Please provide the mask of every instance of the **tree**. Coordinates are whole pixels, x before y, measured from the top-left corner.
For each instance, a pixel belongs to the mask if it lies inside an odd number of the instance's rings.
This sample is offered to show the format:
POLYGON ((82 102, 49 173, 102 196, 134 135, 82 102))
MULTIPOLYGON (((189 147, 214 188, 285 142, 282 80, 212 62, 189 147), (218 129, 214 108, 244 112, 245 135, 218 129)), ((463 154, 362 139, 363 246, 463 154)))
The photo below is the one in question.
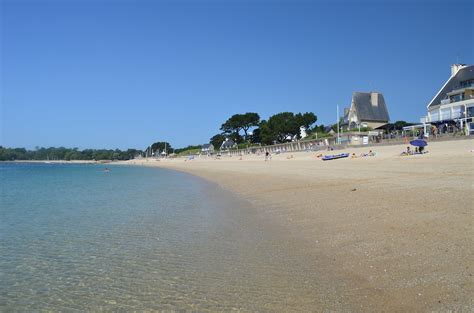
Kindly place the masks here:
POLYGON ((404 127, 414 125, 411 123, 409 123, 405 121, 396 121, 393 125, 396 131, 397 130, 402 130, 403 128, 404 127))
POLYGON ((156 142, 151 145, 151 150, 151 151, 149 150, 150 148, 148 148, 145 150, 149 153, 154 153, 156 154, 166 150, 167 153, 173 153, 174 151, 170 143, 166 142, 156 142))
POLYGON ((226 139, 225 135, 221 134, 217 134, 210 138, 210 142, 214 147, 216 149, 220 148, 220 147, 225 140, 226 139))
POLYGON ((252 135, 250 139, 251 142, 254 143, 260 143, 262 142, 261 133, 261 129, 259 128, 257 128, 253 130, 252 135))
POLYGON ((314 113, 310 112, 305 112, 307 113, 299 113, 295 115, 295 121, 298 126, 299 124, 299 127, 304 127, 308 132, 311 131, 311 126, 317 121, 317 117, 314 113))
POLYGON ((55 148, 56 147, 44 148, 36 147, 33 151, 22 148, 8 148, 0 147, 0 161, 9 160, 88 160, 114 160, 112 159, 125 160, 132 159, 137 154, 141 153, 141 150, 129 149, 126 151, 122 151, 118 149, 114 150, 100 149, 101 150, 90 149, 86 149, 80 152, 77 147, 72 149, 63 147, 55 148))
POLYGON ((270 128, 267 121, 263 120, 260 124, 259 130, 260 136, 260 142, 263 144, 268 145, 273 144, 276 140, 277 135, 276 134, 273 129, 270 128))
POLYGON ((303 114, 299 113, 295 114, 291 112, 283 112, 271 116, 268 121, 263 121, 260 125, 261 138, 263 143, 268 144, 273 143, 273 141, 281 142, 285 142, 289 140, 293 140, 295 138, 300 138, 300 127, 305 127, 309 131, 311 130, 311 126, 316 122, 317 118, 315 114, 308 112, 303 114))
POLYGON ((256 113, 248 112, 244 114, 236 114, 229 118, 226 122, 222 124, 220 129, 225 133, 230 134, 234 134, 234 136, 240 135, 240 131, 243 130, 244 132, 244 138, 247 139, 248 137, 248 132, 250 128, 258 126, 260 121, 260 116, 256 113))

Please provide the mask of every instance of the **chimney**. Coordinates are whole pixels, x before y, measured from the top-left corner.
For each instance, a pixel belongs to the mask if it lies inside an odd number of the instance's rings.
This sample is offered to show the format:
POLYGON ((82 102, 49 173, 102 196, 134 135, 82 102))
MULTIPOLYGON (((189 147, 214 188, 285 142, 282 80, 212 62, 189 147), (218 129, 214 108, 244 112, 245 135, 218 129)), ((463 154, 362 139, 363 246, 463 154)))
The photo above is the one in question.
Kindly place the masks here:
POLYGON ((463 64, 455 64, 451 65, 451 76, 455 76, 459 70, 465 67, 467 65, 463 64))
POLYGON ((376 92, 371 92, 371 102, 372 106, 378 106, 378 93, 376 92))

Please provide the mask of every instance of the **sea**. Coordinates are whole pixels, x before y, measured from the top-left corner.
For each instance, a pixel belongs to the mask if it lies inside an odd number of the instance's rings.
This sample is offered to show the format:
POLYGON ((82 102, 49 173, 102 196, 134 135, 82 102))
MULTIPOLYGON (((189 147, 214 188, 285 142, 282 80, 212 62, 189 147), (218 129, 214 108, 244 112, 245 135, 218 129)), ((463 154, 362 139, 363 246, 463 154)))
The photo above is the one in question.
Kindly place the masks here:
POLYGON ((312 276, 312 270, 295 250, 282 229, 271 227, 251 204, 212 183, 185 173, 164 169, 134 166, 109 165, 25 163, 0 163, 0 311, 63 311, 67 312, 98 311, 267 311, 307 310, 315 307, 313 284, 318 278, 312 276))

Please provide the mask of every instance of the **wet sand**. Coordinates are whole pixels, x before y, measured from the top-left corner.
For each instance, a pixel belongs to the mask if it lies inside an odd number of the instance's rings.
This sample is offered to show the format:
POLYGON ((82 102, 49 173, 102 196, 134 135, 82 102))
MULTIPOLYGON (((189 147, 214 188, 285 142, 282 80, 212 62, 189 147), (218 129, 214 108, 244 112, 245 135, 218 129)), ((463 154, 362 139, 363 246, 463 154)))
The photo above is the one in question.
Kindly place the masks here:
POLYGON ((402 156, 398 155, 407 147, 403 145, 371 148, 351 148, 344 151, 358 155, 372 149, 377 153, 376 157, 350 158, 324 162, 317 158, 314 152, 287 153, 273 156, 271 161, 265 162, 263 156, 224 157, 219 160, 204 157, 191 160, 180 159, 159 161, 130 161, 129 164, 165 167, 190 173, 212 181, 250 201, 261 219, 279 230, 297 250, 306 271, 312 271, 310 276, 321 277, 317 285, 307 284, 308 293, 318 293, 314 310, 389 311, 474 311, 474 192, 474 140, 465 140, 429 143, 426 155, 402 156))

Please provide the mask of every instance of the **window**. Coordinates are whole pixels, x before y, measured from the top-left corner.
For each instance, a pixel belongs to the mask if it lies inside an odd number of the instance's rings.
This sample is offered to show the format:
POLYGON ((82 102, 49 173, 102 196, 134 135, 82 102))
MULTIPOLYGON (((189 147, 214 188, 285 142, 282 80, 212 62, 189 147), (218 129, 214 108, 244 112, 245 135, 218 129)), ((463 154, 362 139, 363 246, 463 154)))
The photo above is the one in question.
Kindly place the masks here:
POLYGON ((468 107, 467 110, 467 117, 474 117, 474 107, 468 107))

